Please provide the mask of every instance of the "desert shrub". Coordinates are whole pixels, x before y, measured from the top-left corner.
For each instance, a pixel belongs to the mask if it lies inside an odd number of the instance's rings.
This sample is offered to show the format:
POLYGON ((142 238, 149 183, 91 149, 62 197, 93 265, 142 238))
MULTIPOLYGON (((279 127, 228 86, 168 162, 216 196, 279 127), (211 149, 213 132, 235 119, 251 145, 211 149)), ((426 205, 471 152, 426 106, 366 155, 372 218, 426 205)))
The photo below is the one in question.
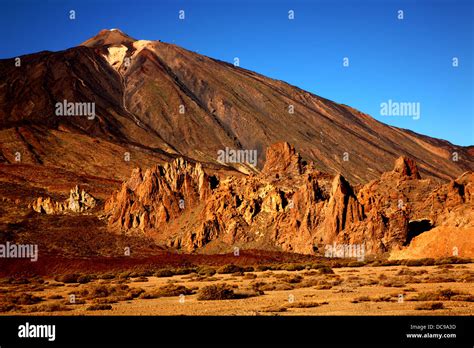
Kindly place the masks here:
POLYGON ((182 285, 168 284, 152 291, 142 292, 139 297, 142 299, 151 299, 163 297, 170 297, 184 295, 190 295, 194 293, 194 291, 182 285))
POLYGON ((183 268, 178 268, 174 270, 174 274, 177 275, 185 275, 197 272, 195 267, 185 267, 183 268))
POLYGON ((130 272, 130 276, 131 278, 142 277, 148 277, 153 276, 156 271, 154 268, 150 267, 144 269, 142 265, 141 267, 136 268, 130 272))
POLYGON ((360 285, 365 286, 375 285, 378 284, 378 281, 374 279, 370 278, 368 279, 362 279, 360 283, 360 285))
POLYGON ((347 267, 361 267, 367 265, 367 262, 363 261, 352 261, 347 264, 347 267))
POLYGON ((68 311, 72 309, 68 307, 61 303, 56 302, 54 303, 47 303, 39 305, 36 305, 32 307, 27 311, 32 312, 49 312, 64 311, 68 311))
POLYGON ((264 295, 264 291, 262 290, 257 290, 253 289, 249 288, 251 289, 236 290, 234 291, 235 297, 235 298, 240 299, 259 296, 261 295, 264 295))
POLYGON ((435 260, 432 258, 425 258, 423 259, 422 259, 424 267, 425 266, 433 266, 435 264, 435 260))
POLYGON ((372 261, 369 265, 369 266, 376 267, 380 266, 382 265, 382 261, 380 260, 376 260, 372 261))
POLYGON ((207 266, 202 266, 197 269, 197 273, 200 275, 205 276, 211 276, 215 274, 216 274, 216 270, 214 268, 207 266))
POLYGON ((441 302, 434 302, 432 303, 424 303, 415 307, 415 310, 434 310, 443 309, 444 307, 443 303, 441 302))
POLYGON ((404 280, 397 278, 391 278, 381 282, 381 284, 382 286, 387 287, 404 287, 406 284, 404 280))
MULTIPOLYGON (((115 297, 104 297, 102 298, 97 298, 93 299, 93 303, 96 304, 112 304, 117 303, 119 299, 115 297)), ((122 300, 124 300, 123 298, 122 300)))
POLYGON ((272 282, 272 283, 266 285, 260 288, 263 289, 261 290, 268 291, 274 290, 277 291, 283 291, 292 290, 296 287, 294 285, 287 283, 272 282))
POLYGON ((309 270, 311 271, 307 271, 302 274, 305 276, 306 278, 306 276, 310 277, 311 276, 315 276, 320 274, 319 272, 314 270, 309 270))
POLYGON ((283 306, 269 306, 271 307, 267 307, 261 310, 263 312, 273 312, 271 313, 286 312, 287 310, 287 308, 283 306))
POLYGON ((239 273, 243 271, 242 267, 233 264, 230 264, 223 266, 217 270, 217 273, 222 274, 228 274, 239 273))
POLYGON ((149 281, 147 277, 139 277, 137 278, 136 278, 132 281, 135 282, 147 282, 149 281))
POLYGON ((348 282, 358 282, 363 278, 359 278, 361 277, 354 275, 350 275, 352 276, 348 276, 346 280, 348 282))
POLYGON ((78 274, 73 273, 75 274, 65 274, 56 276, 54 279, 59 282, 66 283, 78 283, 78 278, 81 276, 78 274))
POLYGON ((405 267, 406 268, 402 268, 395 274, 399 276, 404 275, 411 276, 416 275, 419 273, 415 271, 414 271, 409 268, 405 267))
POLYGON ((294 302, 286 305, 287 308, 311 308, 318 307, 325 304, 328 304, 328 302, 320 302, 322 303, 316 302, 294 302))
POLYGON ((77 278, 77 283, 83 284, 88 283, 92 280, 92 277, 88 275, 82 275, 77 278))
MULTIPOLYGON (((373 299, 372 300, 372 301, 377 302, 391 302, 392 300, 392 296, 390 295, 382 295, 384 296, 379 296, 373 299)), ((398 294, 397 295, 398 297, 398 294)))
POLYGON ((450 298, 450 300, 455 301, 473 302, 474 302, 474 295, 466 294, 461 294, 459 295, 455 295, 450 298))
POLYGON ((371 301, 370 297, 366 296, 361 296, 359 297, 358 297, 352 300, 351 302, 354 303, 367 302, 371 301))
MULTIPOLYGON (((261 286, 260 284, 258 288, 263 291, 271 291, 276 290, 276 284, 275 282, 268 284, 270 283, 267 283, 263 282, 261 286)), ((293 289, 294 288, 288 285, 291 288, 289 289, 293 289)))
POLYGON ((332 288, 333 286, 331 284, 327 283, 325 284, 319 284, 315 286, 315 289, 320 290, 328 290, 332 288))
POLYGON ((413 287, 409 288, 403 289, 403 292, 414 292, 418 291, 414 288, 413 287))
POLYGON ((398 297, 398 294, 394 295, 383 295, 372 298, 367 296, 363 296, 356 298, 350 302, 354 303, 365 302, 371 301, 376 302, 393 302, 392 297, 398 297))
POLYGON ((194 293, 193 290, 190 289, 182 285, 169 284, 164 286, 160 287, 157 291, 161 297, 169 297, 183 295, 190 295, 194 293))
POLYGON ((4 303, 0 302, 0 313, 2 313, 12 311, 17 311, 22 309, 22 307, 11 303, 4 303))
POLYGON ((171 277, 176 274, 175 273, 169 269, 161 269, 154 273, 156 274, 153 274, 157 277, 171 277))
POLYGON ((304 277, 300 283, 299 282, 298 288, 303 288, 315 286, 321 284, 321 282, 325 280, 323 280, 315 278, 310 278, 304 277))
POLYGON ((224 284, 219 284, 206 286, 199 290, 198 295, 198 300, 220 300, 235 299, 236 297, 233 289, 227 284, 223 283, 224 284))
POLYGON ((104 297, 115 296, 127 296, 131 290, 128 286, 124 284, 114 285, 109 285, 102 284, 91 286, 85 289, 82 289, 77 292, 77 295, 84 296, 85 298, 92 299, 104 297))
POLYGON ((402 265, 400 264, 404 261, 402 260, 384 260, 383 262, 382 260, 381 266, 395 266, 402 265))
POLYGON ((270 266, 266 265, 257 265, 255 270, 259 272, 263 272, 269 270, 270 270, 270 266))
POLYGON ((257 277, 257 275, 253 273, 247 273, 244 275, 244 279, 256 279, 257 277))
POLYGON ((457 282, 457 279, 456 279, 452 276, 448 274, 449 275, 438 274, 434 274, 436 275, 430 275, 424 278, 423 277, 423 282, 428 283, 442 283, 457 282))
POLYGON ((60 295, 52 295, 47 298, 49 299, 54 299, 52 300, 57 299, 63 299, 64 297, 60 295))
POLYGON ((13 293, 9 294, 6 294, 1 300, 1 302, 14 304, 15 305, 30 305, 35 304, 42 301, 43 299, 34 295, 30 293, 20 293, 18 294, 13 293))
POLYGON ((258 292, 262 292, 264 291, 263 287, 268 284, 264 282, 260 282, 256 281, 249 284, 250 288, 258 292))
POLYGON ((464 295, 461 292, 449 289, 443 289, 433 292, 425 292, 419 293, 417 297, 412 300, 419 301, 436 301, 451 300, 451 298, 457 295, 464 295))
POLYGON ((105 285, 99 285, 92 287, 89 292, 88 295, 90 298, 105 297, 109 296, 112 293, 111 288, 105 285))
POLYGON ((221 280, 221 278, 213 277, 205 277, 201 279, 209 282, 211 282, 221 280))
POLYGON ((347 263, 346 261, 338 260, 337 261, 333 260, 330 263, 330 267, 333 268, 339 268, 344 267, 348 264, 347 263))
POLYGON ((98 275, 98 279, 107 280, 113 279, 117 276, 114 273, 110 272, 109 273, 105 273, 98 275))
POLYGON ((302 281, 303 277, 299 275, 281 274, 276 274, 275 277, 276 278, 287 283, 294 284, 299 283, 302 281))
POLYGON ((334 272, 331 267, 330 267, 326 265, 323 266, 318 268, 319 272, 322 274, 334 274, 334 272))
POLYGON ((122 279, 126 279, 130 278, 130 276, 131 272, 127 271, 123 271, 125 272, 121 272, 117 274, 117 278, 122 279))
POLYGON ((31 278, 31 282, 33 283, 40 284, 44 284, 45 282, 45 281, 42 277, 38 276, 35 276, 31 278))
POLYGON ((291 271, 300 271, 306 268, 305 267, 303 264, 299 264, 291 263, 289 264, 284 264, 280 266, 280 270, 291 271))
POLYGON ((407 266, 414 267, 423 266, 424 264, 423 260, 419 259, 411 259, 407 260, 403 260, 402 263, 402 264, 407 266))
POLYGON ((449 257, 438 259, 435 261, 435 265, 452 264, 460 264, 471 263, 472 261, 471 259, 467 258, 462 258, 454 256, 450 256, 452 257, 449 257))
POLYGON ((464 272, 466 273, 462 273, 459 277, 459 281, 464 282, 474 282, 474 272, 464 272))
POLYGON ((129 293, 132 298, 136 298, 140 296, 144 291, 145 293, 145 290, 141 288, 131 288, 129 292, 129 293))
POLYGON ((91 311, 102 310, 111 310, 112 308, 113 307, 109 304, 94 304, 90 306, 85 309, 91 311))
POLYGON ((29 284, 31 283, 30 280, 25 277, 22 276, 22 277, 9 278, 9 284, 15 284, 20 285, 29 284))

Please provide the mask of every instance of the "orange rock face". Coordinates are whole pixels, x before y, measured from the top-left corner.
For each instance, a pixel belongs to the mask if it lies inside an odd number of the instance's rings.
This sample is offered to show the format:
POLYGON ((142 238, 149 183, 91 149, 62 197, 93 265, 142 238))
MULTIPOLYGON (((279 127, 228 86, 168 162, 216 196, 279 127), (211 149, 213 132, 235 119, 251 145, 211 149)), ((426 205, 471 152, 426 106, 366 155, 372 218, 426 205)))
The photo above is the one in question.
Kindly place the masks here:
POLYGON ((310 254, 321 254, 329 244, 361 245, 367 254, 377 254, 403 249, 412 239, 438 225, 459 223, 459 217, 468 228, 473 226, 472 202, 474 177, 471 172, 448 184, 440 185, 429 179, 421 179, 415 162, 402 156, 396 161, 394 170, 383 174, 380 179, 355 188, 340 174, 333 176, 317 171, 313 163, 303 163, 291 144, 279 143, 267 149, 267 161, 261 173, 238 178, 232 176, 220 177, 206 175, 199 164, 193 165, 180 158, 169 164, 148 169, 143 176, 140 169, 134 170, 130 179, 106 204, 110 229, 133 233, 145 233, 164 245, 187 252, 198 251, 207 252, 228 251, 235 247, 279 250, 310 254))

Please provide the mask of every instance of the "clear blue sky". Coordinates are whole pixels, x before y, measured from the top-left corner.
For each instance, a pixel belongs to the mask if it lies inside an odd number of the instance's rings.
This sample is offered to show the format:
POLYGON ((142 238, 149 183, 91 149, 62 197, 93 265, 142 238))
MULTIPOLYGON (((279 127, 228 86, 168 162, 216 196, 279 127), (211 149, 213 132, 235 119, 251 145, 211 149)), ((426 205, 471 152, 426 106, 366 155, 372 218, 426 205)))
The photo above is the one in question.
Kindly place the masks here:
POLYGON ((473 4, 472 0, 413 0, 401 1, 379 0, 326 0, 277 1, 187 0, 180 1, 146 0, 57 0, 53 1, 27 0, 1 0, 0 24, 3 41, 0 47, 0 59, 45 50, 57 51, 75 46, 105 28, 119 28, 134 38, 170 42, 217 59, 233 62, 234 57, 239 57, 241 66, 265 75, 282 80, 326 98, 352 106, 386 123, 447 140, 459 145, 474 145, 474 139, 473 4), (390 100, 402 102, 421 102, 421 117, 417 120, 407 117, 380 116, 380 103, 390 100), (459 57, 459 67, 452 68, 452 57, 459 57), (344 68, 342 62, 343 57, 349 57, 350 67, 344 68), (396 12, 400 9, 404 11, 404 20, 398 20, 396 12), (295 10, 295 20, 288 20, 288 10, 295 10), (69 20, 70 9, 76 10, 76 20, 69 20), (185 9, 185 20, 179 20, 177 12, 185 9))

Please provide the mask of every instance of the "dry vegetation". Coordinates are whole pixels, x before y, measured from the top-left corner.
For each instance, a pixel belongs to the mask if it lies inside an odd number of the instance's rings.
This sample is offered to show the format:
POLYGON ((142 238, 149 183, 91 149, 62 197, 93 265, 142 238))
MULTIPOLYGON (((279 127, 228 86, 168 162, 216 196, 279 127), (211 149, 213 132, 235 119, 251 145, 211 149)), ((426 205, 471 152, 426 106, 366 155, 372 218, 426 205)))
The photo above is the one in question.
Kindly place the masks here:
POLYGON ((423 311, 449 315, 468 314, 474 310, 474 265, 458 258, 451 258, 442 260, 378 261, 363 262, 339 260, 311 263, 279 263, 250 266, 240 266, 235 264, 170 267, 158 269, 154 267, 138 267, 127 270, 84 274, 78 272, 59 274, 51 278, 28 275, 0 279, 0 312, 7 315, 19 313, 80 315, 97 313, 119 315, 156 314, 171 315, 229 315, 233 314, 256 315, 318 315, 361 314, 386 315, 401 314, 416 315, 423 311), (218 307, 212 304, 219 300, 218 307))

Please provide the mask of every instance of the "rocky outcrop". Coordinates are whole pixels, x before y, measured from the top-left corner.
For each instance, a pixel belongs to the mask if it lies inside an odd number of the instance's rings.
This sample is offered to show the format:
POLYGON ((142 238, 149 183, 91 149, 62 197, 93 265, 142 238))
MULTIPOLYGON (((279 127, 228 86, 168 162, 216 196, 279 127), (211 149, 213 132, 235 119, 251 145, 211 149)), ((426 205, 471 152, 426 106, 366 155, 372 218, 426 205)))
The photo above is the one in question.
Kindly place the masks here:
POLYGON ((211 188, 218 183, 216 177, 211 177, 205 174, 200 164, 194 165, 179 157, 173 162, 155 166, 154 168, 148 169, 144 173, 138 168, 133 171, 130 180, 123 184, 119 192, 106 202, 105 209, 109 216, 109 224, 124 230, 138 229, 143 231, 152 228, 157 228, 179 217, 181 212, 197 205, 200 201, 204 201, 211 194, 211 188))
POLYGON ((267 149, 266 154, 266 161, 262 172, 267 174, 282 175, 288 174, 291 175, 299 175, 302 173, 302 169, 301 156, 295 151, 295 147, 286 142, 282 142, 273 145, 267 149))
POLYGON ((61 202, 55 201, 50 197, 44 198, 45 197, 40 197, 30 204, 29 207, 35 211, 39 213, 48 214, 61 214, 70 212, 77 213, 82 213, 95 207, 96 205, 96 200, 93 196, 88 193, 83 189, 80 192, 78 186, 75 186, 75 188, 70 190, 70 194, 67 200, 61 202))
POLYGON ((330 197, 326 207, 326 218, 324 223, 330 232, 329 239, 333 239, 350 224, 361 221, 363 218, 363 210, 354 193, 352 188, 345 178, 339 174, 333 179, 330 197))
POLYGON ((396 160, 395 165, 393 172, 395 174, 397 174, 400 178, 415 179, 421 179, 418 169, 418 168, 414 160, 411 159, 404 156, 401 156, 396 160))
POLYGON ((141 169, 135 169, 130 179, 105 205, 111 229, 128 233, 145 233, 167 247, 188 252, 196 251, 207 252, 229 251, 235 246, 247 248, 273 249, 310 254, 319 254, 330 244, 362 245, 368 254, 378 254, 402 249, 419 233, 416 221, 427 220, 434 226, 443 222, 435 217, 453 214, 450 225, 462 218, 464 225, 472 225, 473 174, 468 173, 448 184, 441 186, 430 179, 421 179, 415 161, 401 156, 395 163, 394 170, 383 174, 380 179, 372 181, 365 185, 354 187, 340 174, 333 176, 316 170, 317 163, 302 164, 301 158, 290 144, 278 143, 267 150, 267 161, 261 173, 238 178, 232 176, 221 178, 207 175, 199 164, 192 164, 182 159, 178 159, 171 163, 149 169, 143 175, 141 169))

